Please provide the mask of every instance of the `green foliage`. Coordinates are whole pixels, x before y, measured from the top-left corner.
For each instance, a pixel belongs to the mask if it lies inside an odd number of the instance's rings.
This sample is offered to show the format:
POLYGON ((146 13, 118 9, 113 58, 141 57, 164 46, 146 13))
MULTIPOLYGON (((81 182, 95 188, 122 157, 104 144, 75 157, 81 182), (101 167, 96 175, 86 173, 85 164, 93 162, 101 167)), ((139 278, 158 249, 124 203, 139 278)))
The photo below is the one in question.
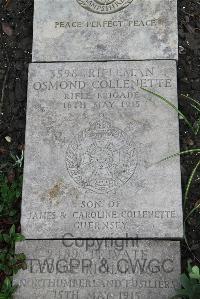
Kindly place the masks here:
MULTIPOLYGON (((188 264, 187 274, 183 273, 180 278, 181 284, 183 288, 179 290, 177 290, 176 295, 172 298, 200 299, 200 270, 198 266, 191 266, 190 261, 188 264)), ((141 89, 145 91, 158 98, 166 104, 171 108, 178 113, 179 117, 183 119, 190 129, 196 137, 200 132, 200 103, 196 100, 192 98, 187 95, 181 95, 184 99, 188 100, 191 106, 194 110, 197 115, 195 122, 191 122, 185 114, 184 114, 172 103, 170 101, 158 94, 149 90, 143 88, 141 89)), ((200 204, 195 205, 191 210, 186 212, 186 210, 189 198, 190 191, 195 178, 200 167, 200 158, 199 158, 191 173, 187 183, 184 195, 184 206, 185 210, 184 229, 184 235, 186 244, 191 252, 191 249, 187 241, 186 231, 186 226, 187 222, 194 213, 195 212, 200 209, 200 204)), ((196 155, 200 154, 200 148, 193 148, 188 150, 176 153, 173 154, 165 158, 158 162, 159 163, 177 156, 194 154, 196 155)))
MULTIPOLYGON (((172 103, 168 100, 162 96, 152 91, 143 88, 141 89, 145 91, 156 97, 166 104, 171 108, 178 113, 178 114, 185 122, 191 130, 192 132, 195 136, 199 134, 200 132, 200 103, 196 100, 187 95, 181 95, 184 99, 188 100, 191 106, 197 114, 197 118, 193 123, 172 103)), ((189 193, 193 182, 198 170, 199 170, 200 164, 200 159, 199 159, 192 171, 187 183, 185 192, 184 197, 184 207, 185 209, 189 198, 189 193)), ((168 157, 165 158, 158 162, 159 163, 166 160, 170 159, 179 155, 192 154, 200 154, 200 148, 194 148, 192 149, 191 149, 173 154, 168 157)), ((194 208, 188 213, 185 218, 185 222, 184 226, 191 215, 198 209, 199 209, 200 205, 199 205, 194 208)), ((186 244, 188 245, 187 239, 185 235, 186 244)))
POLYGON ((15 223, 18 219, 18 212, 15 206, 21 196, 22 190, 22 176, 17 177, 13 182, 9 183, 6 175, 2 173, 0 173, 0 219, 11 217, 13 222, 15 223))
POLYGON ((14 169, 20 173, 21 173, 23 165, 24 159, 24 151, 22 150, 20 155, 19 157, 16 153, 10 152, 8 153, 10 154, 5 155, 5 158, 2 162, 0 166, 0 172, 9 172, 9 171, 14 169))
POLYGON ((152 91, 148 90, 144 88, 140 88, 143 90, 158 98, 166 104, 175 111, 176 111, 181 118, 184 119, 185 122, 194 134, 194 135, 198 135, 200 131, 200 103, 196 100, 186 95, 180 95, 185 99, 186 99, 190 101, 190 104, 198 115, 196 121, 193 123, 189 120, 187 116, 180 111, 175 105, 164 97, 152 91))
MULTIPOLYGON (((192 171, 187 183, 185 192, 184 197, 184 208, 186 208, 186 206, 189 196, 189 192, 190 190, 195 177, 200 166, 200 159, 196 164, 192 171)), ((188 150, 176 153, 165 158, 158 162, 156 163, 159 163, 175 157, 178 156, 189 154, 200 154, 200 148, 196 148, 194 149, 188 150)))
POLYGON ((176 295, 172 298, 196 299, 200 298, 200 270, 198 266, 191 266, 191 264, 189 261, 188 264, 187 274, 183 273, 180 278, 180 281, 183 288, 176 291, 176 295))
POLYGON ((21 269, 26 269, 25 257, 26 256, 22 253, 15 254, 15 246, 16 242, 24 241, 24 237, 20 234, 16 232, 15 225, 13 224, 11 228, 7 231, 11 223, 18 223, 20 214, 19 211, 21 195, 22 195, 22 178, 23 154, 23 150, 19 158, 16 154, 7 152, 10 153, 4 157, 0 166, 0 221, 3 225, 2 226, 3 230, 0 233, 0 299, 12 299, 17 286, 13 286, 12 283, 13 276, 21 269))
POLYGON ((193 125, 193 128, 195 135, 198 135, 200 131, 200 103, 196 100, 187 95, 181 94, 181 96, 185 99, 190 101, 190 104, 198 114, 198 116, 196 120, 193 125))
POLYGON ((0 299, 11 299, 12 295, 15 291, 16 290, 16 286, 12 286, 12 276, 17 273, 20 269, 26 269, 26 265, 25 261, 26 257, 23 253, 16 254, 15 251, 15 246, 16 242, 19 242, 24 240, 25 238, 20 234, 16 232, 15 225, 12 225, 12 226, 7 234, 1 232, 0 235, 0 243, 6 245, 2 247, 4 248, 0 250, 0 272, 6 277, 2 286, 1 285, 0 294, 0 299))
POLYGON ((5 279, 0 292, 0 299, 12 299, 13 297, 13 295, 17 288, 17 286, 12 286, 12 282, 10 278, 8 277, 5 279))
POLYGON ((19 269, 23 269, 25 265, 24 263, 25 259, 25 255, 23 254, 15 254, 15 246, 16 242, 20 242, 26 239, 20 234, 15 232, 15 225, 12 225, 8 234, 2 233, 0 233, 0 242, 5 244, 4 248, 1 250, 0 255, 0 271, 3 271, 6 276, 12 276, 12 275, 17 273, 19 269))
POLYGON ((21 156, 20 158, 18 155, 15 155, 11 153, 10 155, 14 162, 14 163, 13 167, 17 167, 21 168, 23 166, 24 156, 24 152, 22 149, 21 156))

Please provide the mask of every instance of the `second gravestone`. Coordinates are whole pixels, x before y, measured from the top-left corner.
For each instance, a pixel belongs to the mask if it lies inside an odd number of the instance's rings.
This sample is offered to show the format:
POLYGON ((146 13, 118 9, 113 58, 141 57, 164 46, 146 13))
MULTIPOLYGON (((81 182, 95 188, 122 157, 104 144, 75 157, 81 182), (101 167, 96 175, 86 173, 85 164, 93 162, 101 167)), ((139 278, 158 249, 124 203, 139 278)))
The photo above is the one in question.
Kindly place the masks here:
POLYGON ((180 242, 117 240, 65 240, 61 241, 57 240, 42 240, 38 241, 27 241, 17 246, 17 251, 26 253, 27 259, 27 267, 26 271, 20 271, 15 278, 14 283, 19 285, 14 299, 29 299, 31 293, 31 299, 139 299, 170 299, 174 294, 176 289, 180 287, 177 278, 180 271, 180 242))
POLYGON ((160 163, 156 163, 171 154, 179 151, 178 119, 176 113, 160 100, 140 88, 146 88, 159 93, 177 106, 176 63, 172 61, 148 61, 144 62, 121 62, 34 64, 30 65, 29 80, 27 118, 25 171, 22 212, 22 232, 28 238, 38 239, 53 238, 123 238, 127 237, 154 238, 182 238, 182 219, 180 173, 179 158, 171 159, 160 163))
POLYGON ((71 61, 116 60, 132 60, 155 59, 178 59, 178 53, 177 14, 177 0, 82 0, 35 0, 34 23, 33 54, 33 61, 71 61))

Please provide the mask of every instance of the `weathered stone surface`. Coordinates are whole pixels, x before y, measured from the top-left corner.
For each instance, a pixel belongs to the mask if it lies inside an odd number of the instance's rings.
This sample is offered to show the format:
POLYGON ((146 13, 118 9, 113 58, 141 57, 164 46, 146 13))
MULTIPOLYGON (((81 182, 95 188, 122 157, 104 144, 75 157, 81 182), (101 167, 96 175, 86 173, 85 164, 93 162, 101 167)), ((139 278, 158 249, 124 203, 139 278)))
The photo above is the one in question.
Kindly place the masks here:
POLYGON ((175 293, 175 289, 179 287, 178 279, 180 272, 180 242, 156 241, 108 240, 56 241, 56 240, 42 241, 27 241, 17 246, 17 251, 25 253, 28 259, 27 263, 28 267, 26 271, 20 271, 15 278, 14 283, 20 285, 14 297, 16 299, 59 299, 129 299, 170 299, 175 293))
POLYGON ((34 34, 33 43, 33 61, 66 61, 117 60, 169 59, 177 59, 178 55, 177 13, 177 0, 115 0, 111 1, 83 0, 35 0, 34 34))
POLYGON ((69 237, 84 238, 127 237, 156 238, 175 238, 182 237, 182 213, 179 157, 160 163, 156 163, 171 154, 179 151, 178 119, 177 114, 159 99, 142 90, 141 85, 162 95, 177 105, 176 82, 176 63, 172 61, 147 61, 145 62, 121 62, 34 64, 30 65, 27 117, 26 140, 26 149, 22 214, 22 230, 27 238, 43 239, 69 237))

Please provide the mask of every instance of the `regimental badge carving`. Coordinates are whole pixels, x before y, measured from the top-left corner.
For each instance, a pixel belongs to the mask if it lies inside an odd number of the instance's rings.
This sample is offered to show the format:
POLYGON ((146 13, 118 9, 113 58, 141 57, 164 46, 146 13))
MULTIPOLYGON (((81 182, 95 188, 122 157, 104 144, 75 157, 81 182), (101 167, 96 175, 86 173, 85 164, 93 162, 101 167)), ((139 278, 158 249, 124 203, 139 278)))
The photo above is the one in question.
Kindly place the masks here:
POLYGON ((110 14, 121 10, 128 6, 133 0, 77 0, 78 3, 84 8, 92 12, 100 14, 110 14))
POLYGON ((73 180, 82 187, 97 193, 107 193, 116 189, 128 182, 134 173, 137 165, 137 157, 136 148, 129 136, 122 130, 111 125, 111 122, 103 118, 93 123, 91 123, 89 127, 79 132, 73 139, 68 146, 66 154, 66 165, 69 173, 73 180))

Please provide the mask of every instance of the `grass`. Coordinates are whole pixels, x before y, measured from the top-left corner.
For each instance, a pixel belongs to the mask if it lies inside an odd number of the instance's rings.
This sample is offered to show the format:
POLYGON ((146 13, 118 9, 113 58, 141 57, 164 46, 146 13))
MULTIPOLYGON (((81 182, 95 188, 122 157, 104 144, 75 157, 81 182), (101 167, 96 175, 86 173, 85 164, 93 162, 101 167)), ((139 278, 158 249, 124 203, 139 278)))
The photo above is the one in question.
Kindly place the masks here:
MULTIPOLYGON (((183 288, 179 290, 177 290, 177 294, 172 298, 179 298, 196 299, 200 298, 200 268, 196 265, 192 267, 190 263, 188 265, 187 273, 183 273, 180 278, 181 284, 183 288)), ((189 103, 194 110, 197 115, 197 119, 193 122, 181 111, 177 108, 174 104, 164 97, 152 91, 142 88, 143 90, 159 99, 178 114, 181 119, 183 119, 193 135, 195 136, 199 136, 200 130, 200 103, 196 100, 187 95, 181 95, 185 100, 189 101, 189 103)), ((187 235, 186 230, 187 223, 196 211, 200 210, 200 204, 196 203, 194 207, 188 211, 188 207, 190 206, 190 201, 189 203, 191 189, 200 168, 200 155, 198 159, 198 160, 192 170, 187 182, 184 194, 183 202, 184 214, 184 234, 185 242, 190 252, 192 253, 192 250, 189 244, 187 235)), ((200 153, 200 148, 193 148, 188 150, 187 150, 176 153, 174 153, 169 156, 164 158, 157 163, 160 163, 166 160, 171 159, 179 155, 199 155, 200 153)), ((193 254, 196 260, 200 263, 199 259, 193 254)))
MULTIPOLYGON (((19 219, 19 214, 17 208, 16 208, 20 198, 21 198, 22 180, 22 175, 16 178, 11 182, 9 180, 9 176, 8 178, 5 174, 1 173, 0 176, 0 196, 1 200, 0 205, 0 220, 7 218, 8 220, 9 218, 12 223, 16 223, 19 219)), ((10 173, 10 177, 15 175, 13 174, 15 173, 10 173)))
POLYGON ((25 261, 26 257, 23 253, 17 254, 15 252, 15 246, 16 242, 20 242, 24 240, 25 238, 20 234, 16 232, 16 230, 15 225, 12 225, 8 233, 0 233, 0 241, 3 246, 0 253, 0 270, 4 277, 3 282, 0 289, 0 299, 11 299, 13 295, 17 288, 17 286, 13 286, 12 281, 14 273, 15 274, 21 269, 26 269, 26 265, 25 261))
POLYGON ((25 256, 23 253, 15 254, 15 244, 24 240, 24 238, 18 231, 17 233, 16 227, 19 227, 20 214, 20 210, 22 190, 22 180, 23 158, 23 150, 20 157, 11 153, 7 154, 7 151, 1 150, 1 154, 5 155, 6 158, 2 160, 0 167, 0 299, 11 299, 16 290, 17 286, 13 286, 12 282, 13 278, 13 275, 17 273, 20 269, 26 269, 25 256))

